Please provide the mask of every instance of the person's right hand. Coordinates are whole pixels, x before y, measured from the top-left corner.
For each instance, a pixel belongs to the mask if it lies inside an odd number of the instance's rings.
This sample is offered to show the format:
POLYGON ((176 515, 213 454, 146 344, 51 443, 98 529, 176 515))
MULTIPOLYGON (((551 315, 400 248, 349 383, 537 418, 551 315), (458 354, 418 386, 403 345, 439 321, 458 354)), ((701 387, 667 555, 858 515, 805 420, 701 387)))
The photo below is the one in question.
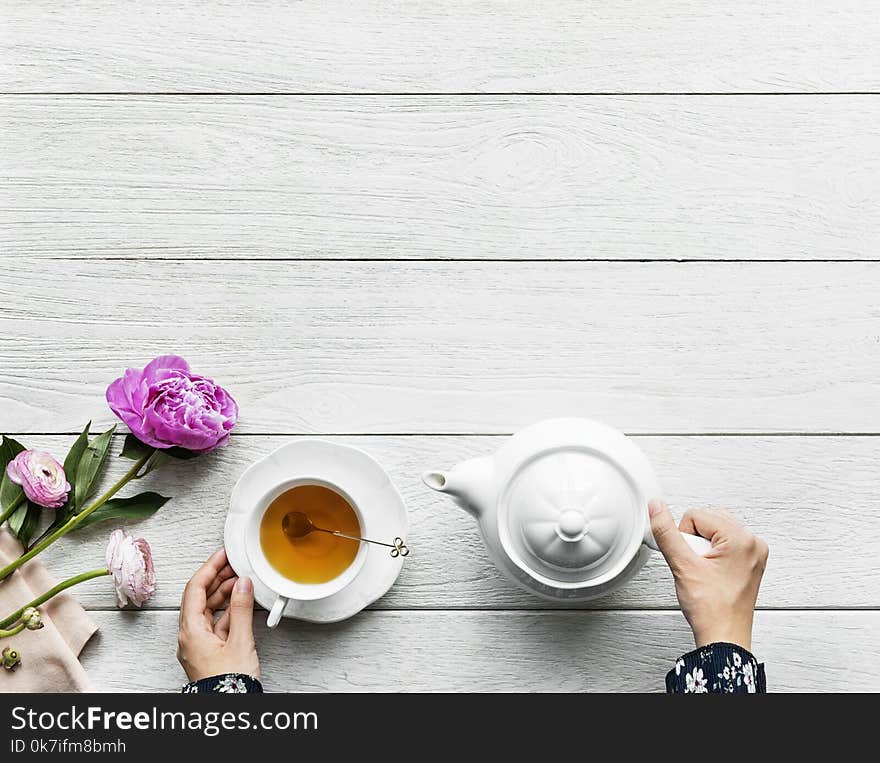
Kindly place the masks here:
POLYGON ((191 681, 228 673, 243 673, 259 680, 260 670, 253 632, 253 616, 254 598, 252 581, 248 577, 238 578, 228 563, 225 549, 220 549, 211 556, 186 585, 182 598, 179 624, 178 659, 191 681), (215 623, 214 613, 228 601, 228 606, 215 623))
POLYGON ((649 503, 652 533, 674 576, 676 592, 683 613, 691 626, 697 648, 715 642, 731 642, 750 651, 754 608, 769 551, 767 544, 752 534, 725 511, 693 510, 686 512, 678 528, 665 502, 655 499, 649 503), (692 550, 681 536, 681 532, 699 535, 711 541, 712 548, 705 558, 692 550))

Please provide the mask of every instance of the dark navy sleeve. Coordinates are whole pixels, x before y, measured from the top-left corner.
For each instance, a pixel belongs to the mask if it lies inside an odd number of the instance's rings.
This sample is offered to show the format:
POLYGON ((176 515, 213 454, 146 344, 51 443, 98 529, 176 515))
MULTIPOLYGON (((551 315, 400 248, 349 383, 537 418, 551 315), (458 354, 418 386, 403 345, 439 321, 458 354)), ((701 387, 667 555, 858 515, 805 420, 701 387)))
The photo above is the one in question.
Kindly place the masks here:
POLYGON ((188 683, 182 688, 182 693, 263 693, 263 689, 259 680, 248 675, 240 673, 231 673, 213 676, 188 683))
POLYGON ((766 680, 763 662, 759 664, 756 659, 748 650, 731 643, 717 642, 696 649, 680 657, 666 676, 666 689, 668 693, 766 693, 766 680))

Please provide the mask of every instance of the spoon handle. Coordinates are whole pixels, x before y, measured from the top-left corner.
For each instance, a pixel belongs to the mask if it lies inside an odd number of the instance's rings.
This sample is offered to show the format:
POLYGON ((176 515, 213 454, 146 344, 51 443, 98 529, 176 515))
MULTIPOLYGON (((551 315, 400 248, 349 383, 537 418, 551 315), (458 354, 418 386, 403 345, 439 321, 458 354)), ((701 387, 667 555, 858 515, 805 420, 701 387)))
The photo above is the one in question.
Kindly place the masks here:
POLYGON ((392 549, 391 554, 392 557, 405 556, 409 555, 409 550, 400 537, 395 538, 394 543, 387 543, 356 536, 337 531, 326 530, 321 528, 313 528, 333 535, 357 541, 375 544, 387 547, 392 549))

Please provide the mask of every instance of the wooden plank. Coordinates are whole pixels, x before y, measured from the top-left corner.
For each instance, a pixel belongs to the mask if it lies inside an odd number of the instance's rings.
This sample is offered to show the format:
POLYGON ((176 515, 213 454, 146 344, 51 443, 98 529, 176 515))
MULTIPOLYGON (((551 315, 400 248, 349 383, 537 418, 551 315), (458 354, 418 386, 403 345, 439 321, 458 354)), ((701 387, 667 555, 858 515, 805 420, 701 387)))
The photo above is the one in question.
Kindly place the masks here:
POLYGON ((103 424, 112 418, 102 401, 105 386, 125 368, 174 349, 229 388, 242 406, 242 433, 505 433, 553 415, 592 415, 631 432, 875 432, 880 430, 880 348, 877 338, 880 263, 669 264, 581 263, 413 263, 157 262, 57 261, 9 260, 0 283, 0 396, 4 401, 2 426, 9 432, 74 432, 89 418, 103 424))
POLYGON ((701 91, 758 92, 879 89, 876 43, 880 30, 875 6, 868 0, 810 3, 723 0, 709 5, 693 0, 663 0, 647 6, 619 0, 586 6, 575 0, 536 3, 457 0, 422 2, 315 0, 291 4, 278 0, 257 5, 201 0, 186 3, 97 0, 73 3, 3 0, 4 33, 0 39, 0 88, 7 91, 204 91, 320 92, 701 91))
POLYGON ((880 99, 862 96, 577 98, 559 97, 392 97, 6 98, 0 116, 0 145, 5 181, 0 194, 0 248, 10 256, 269 259, 871 259, 880 251, 880 208, 873 193, 880 170, 880 99))
MULTIPOLYGON (((635 439, 654 464, 668 499, 679 514, 687 507, 725 505, 771 545, 771 556, 758 603, 763 608, 880 607, 876 578, 880 544, 880 507, 876 491, 879 439, 875 437, 640 437, 635 439)), ((510 585, 489 562, 473 520, 443 496, 432 493, 420 483, 419 474, 429 468, 447 468, 468 457, 493 452, 503 440, 497 437, 344 437, 331 439, 366 449, 384 465, 404 495, 411 516, 408 543, 413 550, 395 587, 376 606, 383 609, 542 609, 552 606, 510 585)), ((158 471, 127 491, 152 489, 175 498, 152 519, 132 524, 129 529, 152 542, 160 585, 149 607, 178 607, 183 586, 202 561, 222 543, 223 523, 232 486, 247 465, 290 439, 281 437, 237 437, 230 447, 213 455, 158 471)), ((583 608, 677 608, 671 575, 660 557, 655 554, 635 581, 609 597, 579 606, 583 608)), ((61 579, 100 565, 112 524, 95 526, 59 542, 42 554, 44 562, 61 579)), ((89 608, 113 607, 112 591, 105 580, 80 585, 75 594, 89 608)), ((22 437, 29 446, 45 448, 62 458, 72 437, 22 437)), ((112 474, 120 474, 128 462, 114 458, 112 474)))
MULTIPOLYGON (((311 692, 434 691, 501 692, 663 692, 664 678, 677 656, 693 647, 690 632, 680 613, 611 612, 597 613, 451 612, 369 612, 333 626, 284 622, 273 632, 258 624, 256 637, 267 691, 311 692)), ((772 692, 875 691, 880 674, 880 648, 876 639, 880 612, 762 612, 757 614, 753 651, 766 665, 768 688, 772 692)), ((101 691, 178 691, 186 679, 176 660, 177 612, 103 613, 94 613, 101 630, 83 652, 82 662, 101 691)))

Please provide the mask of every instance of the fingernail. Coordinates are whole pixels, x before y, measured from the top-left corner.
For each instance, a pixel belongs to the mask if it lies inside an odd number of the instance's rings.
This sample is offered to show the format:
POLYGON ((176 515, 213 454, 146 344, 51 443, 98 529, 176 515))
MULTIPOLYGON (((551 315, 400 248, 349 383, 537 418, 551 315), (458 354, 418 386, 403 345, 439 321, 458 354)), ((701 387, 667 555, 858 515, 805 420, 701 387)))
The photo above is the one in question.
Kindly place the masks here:
POLYGON ((666 504, 662 500, 658 499, 652 499, 648 504, 649 516, 653 517, 665 510, 666 504))
POLYGON ((253 589, 253 583, 249 577, 239 577, 234 586, 234 591, 241 593, 252 593, 253 589))

